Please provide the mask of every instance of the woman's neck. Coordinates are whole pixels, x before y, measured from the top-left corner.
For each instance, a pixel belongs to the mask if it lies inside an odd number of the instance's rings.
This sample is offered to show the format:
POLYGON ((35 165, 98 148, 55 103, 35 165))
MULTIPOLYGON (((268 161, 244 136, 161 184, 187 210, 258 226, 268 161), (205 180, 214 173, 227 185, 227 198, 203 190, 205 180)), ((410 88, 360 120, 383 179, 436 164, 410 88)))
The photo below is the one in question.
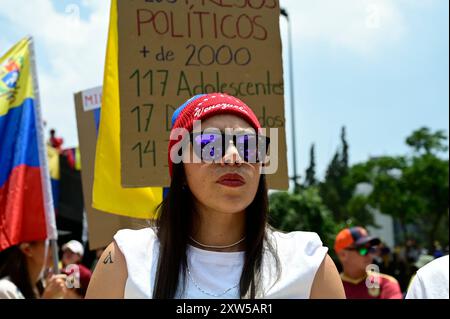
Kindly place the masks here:
POLYGON ((34 293, 38 298, 39 296, 39 292, 37 286, 38 281, 40 278, 40 276, 42 269, 41 265, 36 264, 33 260, 28 260, 27 265, 28 273, 31 286, 34 293))
POLYGON ((202 208, 197 208, 195 216, 197 217, 194 223, 194 228, 191 234, 192 238, 201 245, 191 241, 192 245, 202 249, 227 252, 240 251, 245 250, 245 240, 234 246, 226 248, 217 248, 205 247, 202 245, 211 246, 228 246, 238 242, 245 237, 245 211, 237 213, 224 213, 202 208))
POLYGON ((33 284, 37 283, 37 282, 40 278, 39 279, 42 269, 41 265, 38 265, 32 261, 30 261, 26 264, 28 264, 28 271, 30 279, 33 284))

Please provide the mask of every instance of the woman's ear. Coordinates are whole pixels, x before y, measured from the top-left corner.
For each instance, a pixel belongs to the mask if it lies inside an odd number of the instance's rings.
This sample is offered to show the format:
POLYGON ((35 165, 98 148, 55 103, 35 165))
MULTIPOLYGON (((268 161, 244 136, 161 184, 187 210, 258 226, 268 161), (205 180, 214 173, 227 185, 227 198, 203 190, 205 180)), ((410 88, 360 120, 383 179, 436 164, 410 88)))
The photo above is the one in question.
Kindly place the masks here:
POLYGON ((32 257, 32 251, 30 243, 21 243, 19 246, 19 248, 22 252, 24 254, 28 257, 32 257))

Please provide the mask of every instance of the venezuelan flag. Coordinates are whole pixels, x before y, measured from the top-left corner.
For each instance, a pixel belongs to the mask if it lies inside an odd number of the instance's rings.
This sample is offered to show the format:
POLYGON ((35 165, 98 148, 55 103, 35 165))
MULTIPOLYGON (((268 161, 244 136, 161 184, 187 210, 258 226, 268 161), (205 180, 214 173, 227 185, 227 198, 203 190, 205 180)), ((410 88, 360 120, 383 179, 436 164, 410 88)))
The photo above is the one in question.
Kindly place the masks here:
POLYGON ((94 113, 96 123, 100 122, 97 142, 93 190, 93 207, 101 211, 129 217, 148 219, 155 217, 157 207, 163 199, 163 188, 125 188, 121 187, 120 164, 120 105, 118 59, 118 37, 117 0, 111 0, 110 21, 107 50, 105 65, 101 115, 94 113))
POLYGON ((49 234, 46 214, 47 215, 48 198, 43 180, 43 167, 39 150, 40 137, 38 133, 42 132, 39 121, 35 121, 37 116, 40 121, 40 113, 36 111, 36 99, 33 84, 30 44, 31 39, 27 38, 14 45, 0 60, 0 251, 21 242, 47 239, 49 234))

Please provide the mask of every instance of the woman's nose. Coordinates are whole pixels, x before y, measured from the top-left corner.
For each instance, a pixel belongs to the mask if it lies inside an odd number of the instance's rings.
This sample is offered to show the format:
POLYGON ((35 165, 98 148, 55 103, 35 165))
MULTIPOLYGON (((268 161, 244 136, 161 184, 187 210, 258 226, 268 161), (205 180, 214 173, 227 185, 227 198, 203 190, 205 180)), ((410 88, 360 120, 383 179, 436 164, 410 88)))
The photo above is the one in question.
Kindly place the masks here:
POLYGON ((242 165, 243 160, 242 160, 236 147, 233 142, 231 140, 226 148, 225 154, 222 159, 221 164, 224 165, 238 165, 238 166, 242 165))

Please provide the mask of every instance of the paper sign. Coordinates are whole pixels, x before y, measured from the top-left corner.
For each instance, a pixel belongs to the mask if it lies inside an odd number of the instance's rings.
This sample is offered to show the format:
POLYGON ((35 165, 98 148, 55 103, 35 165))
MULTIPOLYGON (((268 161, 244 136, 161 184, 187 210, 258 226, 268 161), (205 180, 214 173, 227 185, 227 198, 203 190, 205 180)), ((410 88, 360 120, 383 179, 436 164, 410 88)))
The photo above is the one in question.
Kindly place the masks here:
POLYGON ((224 92, 244 100, 255 112, 264 128, 278 128, 278 168, 275 174, 268 176, 269 187, 275 189, 288 189, 285 131, 283 69, 279 22, 280 10, 278 0, 154 0, 118 0, 119 70, 121 125, 121 182, 124 187, 169 186, 170 182, 167 162, 168 142, 173 111, 193 95, 204 93, 224 92))
POLYGON ((131 229, 139 229, 149 226, 145 220, 131 218, 107 213, 97 210, 92 207, 92 194, 94 171, 97 134, 96 119, 94 103, 98 108, 101 107, 101 103, 97 103, 95 99, 86 99, 84 97, 96 97, 101 96, 101 87, 75 94, 75 102, 79 143, 82 171, 81 169, 83 191, 84 203, 87 214, 88 230, 89 249, 92 250, 105 247, 112 242, 114 234, 120 229, 128 228, 131 229))
POLYGON ((82 92, 82 99, 83 107, 84 111, 90 111, 95 109, 100 108, 102 99, 102 88, 100 85, 99 87, 93 88, 82 92))

